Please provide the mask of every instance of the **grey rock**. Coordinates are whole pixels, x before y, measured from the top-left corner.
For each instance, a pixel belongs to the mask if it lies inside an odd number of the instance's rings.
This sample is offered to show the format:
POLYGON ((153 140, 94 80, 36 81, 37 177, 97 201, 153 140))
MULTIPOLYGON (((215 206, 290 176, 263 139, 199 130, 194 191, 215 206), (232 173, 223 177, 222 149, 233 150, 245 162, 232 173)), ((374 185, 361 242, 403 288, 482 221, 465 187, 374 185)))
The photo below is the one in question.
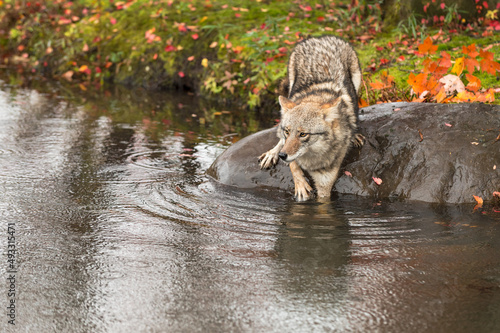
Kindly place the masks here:
MULTIPOLYGON (((376 198, 394 198, 441 203, 457 203, 474 202, 473 195, 479 196, 486 200, 491 199, 493 191, 500 191, 500 140, 497 139, 500 133, 500 107, 482 104, 453 104, 392 103, 372 106, 361 109, 360 118, 360 131, 367 139, 363 148, 353 148, 345 159, 342 170, 334 187, 334 192, 376 198), (378 186, 371 177, 382 178, 382 183, 378 186), (352 178, 343 172, 350 171, 352 178)), ((271 187, 293 192, 294 186, 289 168, 281 160, 274 168, 267 170, 259 170, 258 157, 277 143, 276 128, 271 128, 251 135, 237 142, 220 155, 206 173, 221 183, 242 188, 271 187)))

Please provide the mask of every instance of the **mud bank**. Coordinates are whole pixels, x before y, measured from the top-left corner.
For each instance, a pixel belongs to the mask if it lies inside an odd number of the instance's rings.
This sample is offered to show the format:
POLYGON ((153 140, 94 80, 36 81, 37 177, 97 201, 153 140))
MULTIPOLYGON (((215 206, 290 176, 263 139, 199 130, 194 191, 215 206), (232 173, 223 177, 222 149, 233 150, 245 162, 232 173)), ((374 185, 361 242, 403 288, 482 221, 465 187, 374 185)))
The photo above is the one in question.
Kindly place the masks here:
MULTIPOLYGON (((500 106, 495 106, 480 104, 456 104, 452 105, 411 103, 391 103, 367 107, 361 110, 360 119, 360 131, 367 139, 365 145, 359 149, 352 149, 344 162, 339 178, 334 187, 333 192, 377 198, 394 198, 441 203, 459 203, 474 202, 473 195, 480 196, 486 200, 493 198, 492 193, 500 190, 500 106), (382 183, 377 186, 372 177, 382 178, 382 183)), ((288 167, 281 161, 271 170, 260 170, 257 159, 260 154, 271 148, 277 143, 276 128, 257 132, 241 140, 230 147, 216 159, 206 173, 221 183, 242 188, 273 187, 293 192, 293 181, 288 167)))

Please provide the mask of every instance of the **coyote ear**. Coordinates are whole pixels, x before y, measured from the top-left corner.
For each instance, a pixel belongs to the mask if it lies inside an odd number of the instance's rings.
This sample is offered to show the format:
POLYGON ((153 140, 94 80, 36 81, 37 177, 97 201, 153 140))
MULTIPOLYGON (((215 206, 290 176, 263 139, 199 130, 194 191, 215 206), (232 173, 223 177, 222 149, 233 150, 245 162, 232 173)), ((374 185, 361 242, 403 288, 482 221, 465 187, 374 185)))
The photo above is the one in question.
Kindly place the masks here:
POLYGON ((341 97, 339 97, 335 99, 321 105, 320 108, 323 112, 324 120, 327 122, 333 122, 334 120, 339 118, 339 116, 338 107, 337 107, 341 100, 341 97))
POLYGON ((283 96, 279 96, 279 102, 282 109, 283 110, 288 110, 293 108, 297 105, 294 102, 283 96))

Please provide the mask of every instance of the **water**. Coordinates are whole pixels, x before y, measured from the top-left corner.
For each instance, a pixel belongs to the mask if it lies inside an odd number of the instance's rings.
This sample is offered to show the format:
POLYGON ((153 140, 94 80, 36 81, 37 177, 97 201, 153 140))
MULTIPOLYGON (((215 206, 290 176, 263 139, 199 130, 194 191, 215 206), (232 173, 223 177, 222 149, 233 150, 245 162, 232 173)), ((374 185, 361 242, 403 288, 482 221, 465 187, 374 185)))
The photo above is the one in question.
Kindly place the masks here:
MULTIPOLYGON (((4 312, 11 299, 15 299, 15 332, 458 332, 498 332, 500 328, 500 212, 489 206, 474 211, 473 206, 450 206, 380 201, 342 195, 329 203, 295 203, 289 193, 268 190, 254 191, 236 190, 216 184, 203 174, 212 162, 231 142, 273 120, 259 120, 257 115, 233 112, 211 118, 203 103, 190 96, 155 96, 127 93, 112 93, 83 99, 11 88, 3 84, 0 88, 0 211, 3 263, 0 268, 3 281, 9 278, 7 256, 8 223, 15 232, 15 297, 8 297, 9 283, 5 282, 1 295, 4 312)), ((0 320, 0 328, 14 331, 5 313, 0 320)))

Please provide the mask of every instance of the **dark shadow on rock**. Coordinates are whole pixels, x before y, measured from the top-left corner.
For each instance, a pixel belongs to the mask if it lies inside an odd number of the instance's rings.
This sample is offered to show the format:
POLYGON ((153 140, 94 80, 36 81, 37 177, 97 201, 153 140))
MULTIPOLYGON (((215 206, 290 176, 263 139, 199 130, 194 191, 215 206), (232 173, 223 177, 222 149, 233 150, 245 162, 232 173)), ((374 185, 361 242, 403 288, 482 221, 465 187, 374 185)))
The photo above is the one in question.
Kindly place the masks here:
MULTIPOLYGON (((452 104, 392 103, 372 106, 362 109, 360 115, 360 131, 366 138, 365 145, 360 149, 353 148, 345 159, 342 170, 334 187, 334 192, 379 198, 394 198, 442 203, 461 203, 473 201, 473 195, 481 196, 485 200, 491 199, 493 191, 500 191, 500 140, 496 140, 500 132, 500 107, 482 104, 452 104), (377 186, 371 177, 381 178, 383 183, 377 186), (353 177, 345 175, 343 171, 349 171, 353 177)), ((281 161, 271 170, 259 170, 258 157, 277 143, 276 128, 271 128, 251 135, 234 144, 219 156, 206 173, 223 184, 246 188, 251 188, 263 186, 279 188, 293 193, 294 186, 289 168, 281 161)))

